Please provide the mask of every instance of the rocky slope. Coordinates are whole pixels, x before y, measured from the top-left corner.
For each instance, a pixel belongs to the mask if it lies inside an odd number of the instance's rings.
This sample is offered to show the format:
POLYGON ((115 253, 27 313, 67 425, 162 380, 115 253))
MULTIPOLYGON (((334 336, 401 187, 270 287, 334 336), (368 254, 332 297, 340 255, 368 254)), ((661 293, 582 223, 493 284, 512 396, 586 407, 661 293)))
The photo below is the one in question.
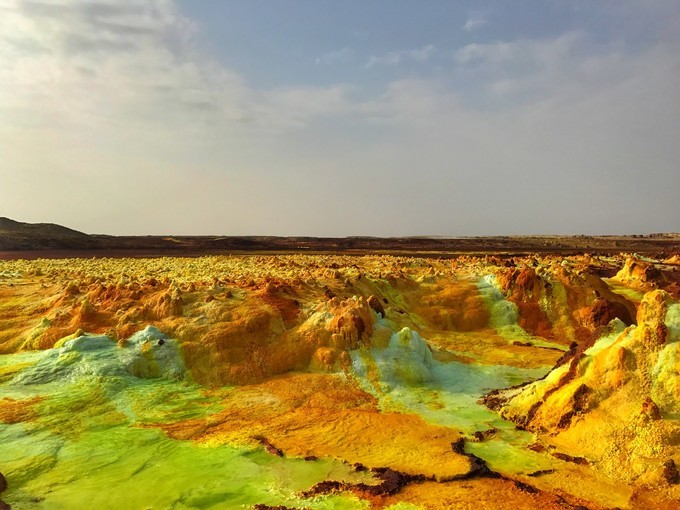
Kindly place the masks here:
POLYGON ((34 224, 15 221, 5 217, 0 217, 0 251, 9 250, 73 249, 87 249, 96 247, 98 243, 87 234, 58 225, 49 223, 42 223, 34 224))
MULTIPOLYGON (((637 313, 637 325, 626 327, 618 318, 612 321, 593 345, 585 350, 577 348, 567 356, 543 379, 519 388, 499 391, 486 400, 505 417, 530 430, 541 432, 547 445, 586 459, 608 475, 641 485, 672 486, 678 482, 676 463, 680 463, 680 422, 680 379, 678 375, 680 371, 680 305, 664 290, 654 290, 645 294, 637 313)), ((680 498, 680 492, 674 489, 675 496, 680 498)))

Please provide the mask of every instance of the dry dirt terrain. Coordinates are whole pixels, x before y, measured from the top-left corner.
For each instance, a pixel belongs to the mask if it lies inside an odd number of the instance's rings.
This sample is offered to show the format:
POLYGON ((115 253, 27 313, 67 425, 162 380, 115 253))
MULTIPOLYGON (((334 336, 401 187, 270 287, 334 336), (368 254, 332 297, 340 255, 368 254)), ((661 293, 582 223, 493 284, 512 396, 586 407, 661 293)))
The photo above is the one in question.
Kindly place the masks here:
POLYGON ((662 259, 680 251, 680 234, 663 234, 616 236, 511 236, 446 238, 442 237, 403 237, 395 238, 361 237, 333 238, 246 236, 125 236, 91 235, 53 224, 31 224, 0 217, 0 259, 18 259, 88 257, 200 256, 211 254, 225 254, 268 253, 272 254, 295 253, 318 254, 323 253, 408 255, 431 257, 454 257, 461 254, 476 255, 494 254, 499 255, 524 255, 537 253, 570 255, 584 253, 614 255, 622 252, 637 253, 662 259))
POLYGON ((680 257, 664 246, 662 255, 560 255, 421 257, 382 255, 261 255, 177 257, 19 259, 0 261, 0 445, 0 508, 548 508, 677 508, 680 498, 680 257))

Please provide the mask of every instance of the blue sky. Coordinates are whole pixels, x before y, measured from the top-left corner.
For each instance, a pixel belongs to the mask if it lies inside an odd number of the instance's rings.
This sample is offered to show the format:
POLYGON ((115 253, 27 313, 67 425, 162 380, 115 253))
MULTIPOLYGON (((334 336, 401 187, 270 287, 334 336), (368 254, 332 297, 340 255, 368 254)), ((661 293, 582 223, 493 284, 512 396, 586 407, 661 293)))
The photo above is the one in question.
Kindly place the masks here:
POLYGON ((645 233, 680 230, 680 143, 680 3, 674 0, 478 2, 133 0, 0 0, 0 214, 24 221, 55 221, 84 231, 120 234, 441 235, 645 233))
POLYGON ((619 44, 634 52, 657 42, 650 30, 657 31, 665 20, 662 14, 672 6, 661 6, 651 15, 644 9, 633 9, 611 2, 577 2, 534 1, 530 2, 430 1, 423 3, 399 1, 345 1, 252 2, 209 0, 201 1, 181 0, 180 5, 185 13, 201 24, 200 40, 220 60, 244 75, 253 86, 264 87, 307 85, 331 85, 338 82, 356 83, 365 86, 383 86, 390 81, 408 76, 448 78, 455 69, 455 52, 471 44, 489 44, 505 41, 532 40, 551 40, 570 33, 582 33, 595 51, 599 45, 619 44))

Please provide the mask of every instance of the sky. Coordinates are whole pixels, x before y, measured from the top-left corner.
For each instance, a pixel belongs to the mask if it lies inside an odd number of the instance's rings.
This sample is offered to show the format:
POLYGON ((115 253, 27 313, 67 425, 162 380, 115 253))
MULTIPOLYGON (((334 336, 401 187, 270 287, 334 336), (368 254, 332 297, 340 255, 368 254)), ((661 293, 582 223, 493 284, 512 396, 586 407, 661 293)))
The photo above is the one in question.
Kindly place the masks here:
POLYGON ((27 222, 54 222, 89 233, 121 234, 373 236, 656 233, 680 231, 680 3, 676 0, 547 0, 507 1, 305 0, 0 0, 0 215, 27 222))

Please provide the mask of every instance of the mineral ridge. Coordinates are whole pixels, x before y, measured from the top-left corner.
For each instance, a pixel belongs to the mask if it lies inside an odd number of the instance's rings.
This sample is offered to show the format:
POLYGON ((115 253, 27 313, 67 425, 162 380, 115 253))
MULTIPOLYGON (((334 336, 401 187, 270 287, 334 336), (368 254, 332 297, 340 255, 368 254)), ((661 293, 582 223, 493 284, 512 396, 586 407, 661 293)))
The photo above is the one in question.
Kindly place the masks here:
POLYGON ((382 508, 403 509, 426 508, 677 508, 680 501, 680 275, 677 255, 660 261, 633 256, 552 256, 433 259, 385 256, 310 256, 292 255, 183 258, 18 260, 0 262, 0 508, 26 509, 119 508, 382 508))

